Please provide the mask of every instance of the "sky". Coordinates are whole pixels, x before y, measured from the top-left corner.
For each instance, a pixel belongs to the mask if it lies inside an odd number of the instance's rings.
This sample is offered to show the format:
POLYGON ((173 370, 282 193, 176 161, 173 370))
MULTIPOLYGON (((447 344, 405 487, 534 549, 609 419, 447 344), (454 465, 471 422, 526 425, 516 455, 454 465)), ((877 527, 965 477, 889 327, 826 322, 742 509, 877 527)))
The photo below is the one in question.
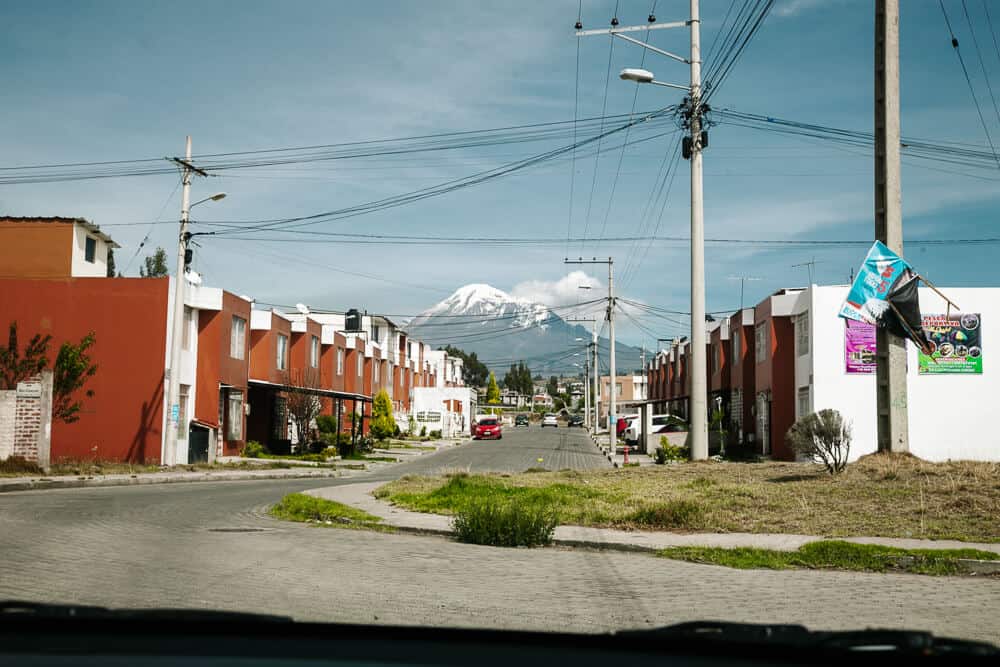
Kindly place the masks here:
MULTIPOLYGON (((4 81, 5 122, 0 125, 0 167, 183 155, 185 135, 193 136, 194 155, 396 138, 647 111, 679 103, 683 92, 619 81, 618 70, 643 65, 665 82, 688 83, 684 64, 607 37, 574 38, 579 2, 370 2, 59 2, 7 3, 0 11, 0 80, 4 81)), ((565 256, 614 257, 618 295, 666 310, 689 311, 689 249, 684 242, 421 245, 351 244, 317 239, 267 242, 202 236, 193 263, 206 282, 270 303, 415 315, 465 283, 484 283, 553 305, 571 303, 607 288, 606 265, 566 266, 565 256), (581 298, 580 283, 594 287, 581 298)), ((662 213, 649 203, 677 149, 678 135, 662 124, 657 130, 635 128, 630 146, 598 153, 585 149, 502 178, 430 199, 316 226, 315 230, 398 235, 560 239, 650 235, 686 237, 689 231, 689 164, 679 160, 662 213)), ((718 122, 704 156, 705 232, 709 239, 873 239, 872 152, 718 122)), ((873 12, 870 0, 777 0, 773 11, 712 100, 712 106, 862 131, 873 128, 873 12)), ((567 144, 559 141, 232 171, 194 180, 192 201, 223 190, 229 197, 194 208, 193 221, 248 221, 306 215, 379 199, 446 181, 567 144)), ((165 175, 38 184, 0 185, 0 215, 81 216, 98 224, 123 246, 116 254, 117 267, 135 276, 142 258, 158 246, 175 253, 180 197, 177 175, 165 175)), ((987 138, 936 1, 901 3, 901 119, 903 136, 988 147, 987 138)), ((706 246, 707 310, 722 312, 740 307, 741 274, 746 306, 783 287, 817 284, 845 283, 866 252, 864 246, 758 246, 735 242, 706 246)), ((904 241, 993 238, 999 234, 997 173, 903 160, 904 241)), ((1000 145, 1000 117, 986 82, 1000 93, 1000 55, 980 0, 968 0, 969 23, 958 0, 944 0, 991 137, 1000 145), (981 66, 968 24, 981 48, 981 66)), ((912 265, 940 286, 997 286, 998 245, 916 245, 905 252, 912 265)), ((665 319, 635 310, 619 327, 620 340, 637 345, 684 333, 684 315, 665 319)), ((615 11, 622 25, 645 24, 652 2, 584 0, 580 17, 586 28, 606 27, 615 11)), ((709 53, 730 1, 704 0, 701 6, 703 53, 709 53)), ((686 55, 688 32, 668 29, 638 35, 660 48, 686 55)), ((659 22, 685 20, 688 3, 671 0, 655 4, 659 22)))

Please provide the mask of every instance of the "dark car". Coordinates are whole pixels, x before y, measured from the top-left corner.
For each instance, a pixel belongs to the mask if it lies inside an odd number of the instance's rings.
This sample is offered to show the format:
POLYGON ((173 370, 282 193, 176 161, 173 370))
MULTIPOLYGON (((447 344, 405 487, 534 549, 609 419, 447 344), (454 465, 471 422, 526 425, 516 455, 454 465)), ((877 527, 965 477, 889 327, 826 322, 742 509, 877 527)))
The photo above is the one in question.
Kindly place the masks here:
POLYGON ((568 427, 575 427, 573 426, 582 427, 584 424, 584 420, 583 416, 578 414, 574 414, 569 417, 568 422, 568 427))
POLYGON ((515 419, 515 427, 523 426, 527 428, 530 424, 528 416, 523 414, 521 415, 517 415, 515 419))

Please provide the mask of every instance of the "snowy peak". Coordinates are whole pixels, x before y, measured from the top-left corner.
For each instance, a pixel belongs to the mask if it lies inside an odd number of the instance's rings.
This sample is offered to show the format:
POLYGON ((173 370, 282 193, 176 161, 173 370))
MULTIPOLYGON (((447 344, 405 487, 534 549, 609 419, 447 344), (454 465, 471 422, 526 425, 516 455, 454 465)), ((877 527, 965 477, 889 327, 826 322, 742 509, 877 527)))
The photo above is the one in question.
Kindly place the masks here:
POLYGON ((544 328, 548 326, 547 322, 556 316, 544 305, 515 297, 504 291, 487 284, 475 283, 460 287, 450 296, 417 316, 409 325, 411 329, 423 325, 428 324, 430 320, 443 317, 451 317, 454 324, 486 324, 503 325, 509 328, 538 326, 544 328))

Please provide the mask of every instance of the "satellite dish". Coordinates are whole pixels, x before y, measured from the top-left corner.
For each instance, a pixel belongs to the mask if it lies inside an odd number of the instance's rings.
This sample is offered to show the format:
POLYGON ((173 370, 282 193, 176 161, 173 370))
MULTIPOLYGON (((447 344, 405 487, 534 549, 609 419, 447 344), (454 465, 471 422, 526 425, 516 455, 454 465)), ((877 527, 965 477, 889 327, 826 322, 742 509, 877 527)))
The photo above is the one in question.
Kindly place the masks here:
POLYGON ((185 273, 185 277, 191 284, 196 285, 201 285, 203 281, 201 275, 194 271, 190 270, 185 273))
POLYGON ((305 304, 301 303, 297 303, 295 306, 299 313, 307 316, 310 312, 309 308, 305 304))

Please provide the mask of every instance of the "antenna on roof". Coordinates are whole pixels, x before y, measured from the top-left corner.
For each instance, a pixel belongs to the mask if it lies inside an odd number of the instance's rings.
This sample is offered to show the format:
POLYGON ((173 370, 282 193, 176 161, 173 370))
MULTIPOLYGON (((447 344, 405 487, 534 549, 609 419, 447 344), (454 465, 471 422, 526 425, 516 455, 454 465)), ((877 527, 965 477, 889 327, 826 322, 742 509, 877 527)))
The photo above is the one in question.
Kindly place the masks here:
POLYGON ((308 315, 310 312, 309 308, 305 304, 301 303, 296 303, 295 307, 298 312, 304 315, 308 315))

